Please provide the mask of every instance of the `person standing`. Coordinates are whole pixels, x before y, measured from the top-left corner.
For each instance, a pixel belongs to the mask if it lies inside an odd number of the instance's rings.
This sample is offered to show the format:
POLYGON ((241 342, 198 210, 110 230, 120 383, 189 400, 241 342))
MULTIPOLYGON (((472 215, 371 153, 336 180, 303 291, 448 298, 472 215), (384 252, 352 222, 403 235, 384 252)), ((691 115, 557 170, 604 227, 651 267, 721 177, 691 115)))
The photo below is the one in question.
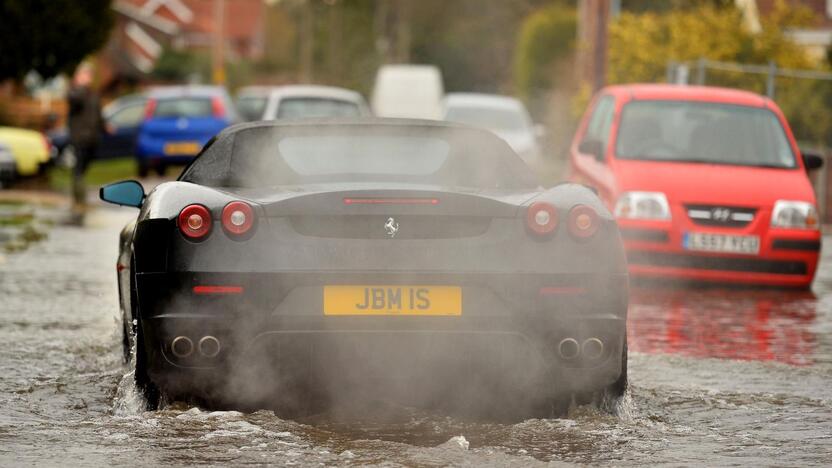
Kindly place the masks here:
POLYGON ((73 83, 68 93, 68 118, 69 140, 74 149, 75 161, 72 170, 73 212, 83 212, 86 204, 86 188, 84 184, 84 176, 89 164, 95 156, 99 143, 100 135, 104 126, 99 97, 92 87, 92 72, 89 66, 82 64, 74 76, 73 83))

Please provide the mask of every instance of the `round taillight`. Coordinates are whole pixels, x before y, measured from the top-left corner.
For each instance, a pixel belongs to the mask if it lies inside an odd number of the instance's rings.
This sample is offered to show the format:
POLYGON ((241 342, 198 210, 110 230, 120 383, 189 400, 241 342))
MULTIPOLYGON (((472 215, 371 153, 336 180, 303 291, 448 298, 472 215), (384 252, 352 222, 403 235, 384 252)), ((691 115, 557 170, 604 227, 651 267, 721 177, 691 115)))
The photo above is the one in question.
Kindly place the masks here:
POLYGON ((591 237, 599 230, 599 218, 597 212, 591 207, 584 205, 577 205, 570 210, 569 215, 569 231, 575 238, 584 239, 591 237))
POLYGON ((194 240, 203 238, 210 233, 212 223, 210 211, 205 206, 197 204, 191 204, 182 209, 178 217, 178 226, 183 235, 188 238, 194 240))
POLYGON ((249 204, 239 201, 235 201, 227 204, 222 211, 222 224, 225 231, 230 234, 240 236, 249 232, 254 224, 254 215, 253 210, 249 204))
POLYGON ((530 231, 539 235, 548 235, 555 231, 558 221, 558 214, 556 208, 551 204, 543 202, 534 202, 527 208, 527 226, 530 231))

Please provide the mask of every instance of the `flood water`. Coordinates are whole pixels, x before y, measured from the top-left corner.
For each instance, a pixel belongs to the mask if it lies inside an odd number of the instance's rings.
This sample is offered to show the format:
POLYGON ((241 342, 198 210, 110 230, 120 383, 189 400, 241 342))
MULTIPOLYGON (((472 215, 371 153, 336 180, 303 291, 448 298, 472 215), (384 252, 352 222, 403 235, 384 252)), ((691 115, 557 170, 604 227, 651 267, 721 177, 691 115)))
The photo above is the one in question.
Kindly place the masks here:
POLYGON ((45 239, 33 242, 26 248, 0 253, 0 465, 130 465, 253 464, 429 466, 458 465, 494 466, 565 465, 828 465, 832 457, 832 257, 828 250, 812 293, 708 289, 678 290, 655 287, 633 290, 630 312, 630 391, 613 414, 591 407, 574 408, 565 419, 530 420, 514 424, 465 422, 440 414, 380 404, 375 410, 320 415, 299 421, 282 420, 271 413, 212 412, 175 404, 156 412, 145 412, 121 357, 115 270, 118 230, 136 212, 99 208, 88 215, 85 227, 51 226, 45 239))

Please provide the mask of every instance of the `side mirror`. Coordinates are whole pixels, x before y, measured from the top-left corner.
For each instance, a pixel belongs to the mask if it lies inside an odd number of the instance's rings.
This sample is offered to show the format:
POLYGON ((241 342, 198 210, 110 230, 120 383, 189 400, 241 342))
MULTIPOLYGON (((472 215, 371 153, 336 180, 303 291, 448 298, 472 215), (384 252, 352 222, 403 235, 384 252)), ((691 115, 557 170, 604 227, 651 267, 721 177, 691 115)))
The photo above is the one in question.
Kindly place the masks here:
POLYGON ((803 155, 804 165, 807 171, 810 171, 818 169, 822 167, 824 163, 823 157, 817 154, 804 152, 803 155))
POLYGON ((580 153, 592 155, 597 161, 602 162, 604 161, 604 152, 603 145, 600 141, 596 140, 586 140, 581 142, 578 148, 578 150, 580 153))
POLYGON ((114 183, 101 187, 99 193, 100 199, 106 202, 118 205, 136 207, 141 207, 145 197, 145 193, 141 184, 134 180, 129 180, 114 183))

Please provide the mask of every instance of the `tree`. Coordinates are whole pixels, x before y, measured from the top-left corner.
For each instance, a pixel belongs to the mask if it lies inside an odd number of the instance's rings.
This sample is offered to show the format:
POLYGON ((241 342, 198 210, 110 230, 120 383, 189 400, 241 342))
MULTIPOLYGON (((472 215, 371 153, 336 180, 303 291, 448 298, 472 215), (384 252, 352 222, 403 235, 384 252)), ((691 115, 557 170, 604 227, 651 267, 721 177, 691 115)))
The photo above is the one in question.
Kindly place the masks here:
MULTIPOLYGON (((773 16, 763 21, 763 30, 756 34, 744 29, 741 12, 733 7, 717 7, 706 5, 696 8, 670 11, 666 13, 622 13, 617 20, 610 25, 608 78, 610 83, 644 82, 662 81, 665 77, 667 64, 671 61, 692 61, 702 58, 713 60, 763 64, 773 60, 781 67, 809 68, 811 63, 804 50, 791 41, 783 32, 784 27, 795 24, 793 16, 773 16)), ((740 86, 740 82, 730 84, 740 86)))
POLYGON ((552 0, 421 0, 413 3, 411 18, 413 23, 411 60, 415 63, 431 63, 441 67, 447 91, 508 92, 511 87, 513 57, 517 35, 524 19, 527 15, 541 6, 550 4, 552 0))
MULTIPOLYGON (((671 61, 691 63, 700 58, 721 61, 763 65, 773 61, 780 68, 809 69, 817 67, 804 50, 784 33, 787 28, 805 25, 813 20, 811 11, 793 6, 778 0, 771 14, 761 19, 761 31, 754 33, 743 28, 742 14, 732 6, 720 7, 705 3, 697 7, 660 13, 648 12, 638 14, 625 12, 610 26, 609 83, 658 82, 665 79, 667 64, 671 61)), ((788 119, 797 138, 805 142, 832 144, 832 86, 829 82, 804 79, 787 79, 777 78, 775 99, 788 119)), ((707 70, 707 85, 739 88, 761 93, 766 91, 766 76, 732 71, 707 70)))
POLYGON ((211 67, 210 58, 204 53, 197 53, 186 51, 182 51, 171 48, 165 48, 157 60, 151 75, 156 79, 169 82, 186 81, 197 76, 201 81, 210 76, 211 67))
POLYGON ((520 95, 529 100, 541 91, 546 91, 553 87, 556 78, 563 78, 563 76, 554 72, 557 62, 573 57, 575 50, 575 43, 577 28, 576 10, 572 7, 556 4, 544 9, 539 10, 527 17, 523 23, 519 33, 515 52, 514 74, 516 87, 520 95))
POLYGON ((63 72, 70 72, 89 54, 101 47, 107 41, 113 22, 110 0, 3 0, 0 4, 0 44, 4 45, 0 56, 0 81, 8 79, 20 80, 27 72, 34 70, 46 80, 63 72))

